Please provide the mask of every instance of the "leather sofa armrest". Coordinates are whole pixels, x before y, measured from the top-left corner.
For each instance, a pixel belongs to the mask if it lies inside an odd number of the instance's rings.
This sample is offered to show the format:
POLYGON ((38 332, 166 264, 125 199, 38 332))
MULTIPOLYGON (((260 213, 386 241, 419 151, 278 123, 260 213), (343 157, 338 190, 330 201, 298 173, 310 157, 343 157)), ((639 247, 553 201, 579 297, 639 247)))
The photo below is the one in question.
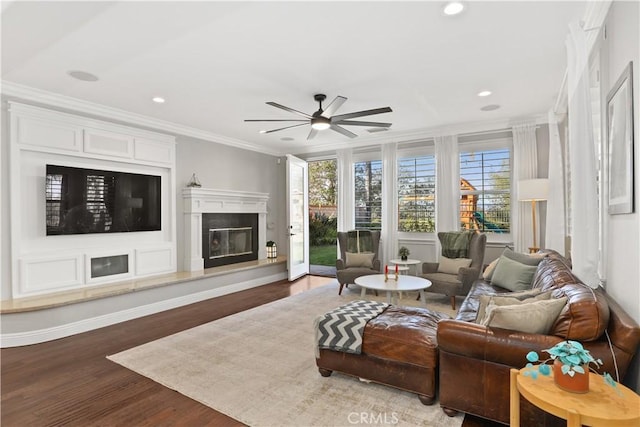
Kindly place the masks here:
POLYGON ((439 263, 428 262, 424 262, 422 265, 422 270, 423 274, 434 273, 436 273, 439 265, 439 263))
POLYGON ((542 350, 550 348, 563 339, 559 337, 548 335, 532 334, 497 328, 490 328, 473 323, 455 320, 443 320, 438 323, 437 334, 437 340, 440 351, 456 354, 464 357, 482 360, 514 367, 521 368, 527 364, 526 354, 531 351, 535 351, 543 355, 542 350))
POLYGON ((343 270, 345 268, 345 264, 343 260, 341 259, 337 259, 336 262, 336 269, 339 270, 343 270))

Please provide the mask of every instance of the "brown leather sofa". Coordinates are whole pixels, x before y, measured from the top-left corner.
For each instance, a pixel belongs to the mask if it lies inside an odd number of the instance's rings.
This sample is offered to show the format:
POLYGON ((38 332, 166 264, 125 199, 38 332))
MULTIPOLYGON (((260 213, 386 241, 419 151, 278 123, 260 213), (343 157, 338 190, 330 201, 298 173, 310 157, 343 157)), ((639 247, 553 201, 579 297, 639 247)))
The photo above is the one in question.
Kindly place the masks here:
MULTIPOLYGON (((527 363, 525 356, 530 351, 540 351, 551 347, 560 340, 571 339, 581 341, 595 358, 605 362, 600 372, 608 372, 616 379, 616 364, 620 381, 624 377, 640 342, 640 327, 611 297, 601 290, 592 290, 572 274, 568 261, 556 252, 546 251, 547 255, 540 263, 534 276, 533 287, 544 290, 553 289, 553 297, 567 296, 568 302, 548 335, 532 334, 474 324, 480 295, 502 293, 507 291, 482 280, 476 281, 462 305, 455 320, 444 320, 438 323, 437 338, 439 349, 439 401, 446 413, 452 415, 459 411, 503 423, 509 423, 509 373, 511 368, 521 368, 527 363), (616 363, 607 340, 610 339, 616 363)), ((521 425, 534 426, 566 425, 558 419, 541 411, 521 398, 521 425)))

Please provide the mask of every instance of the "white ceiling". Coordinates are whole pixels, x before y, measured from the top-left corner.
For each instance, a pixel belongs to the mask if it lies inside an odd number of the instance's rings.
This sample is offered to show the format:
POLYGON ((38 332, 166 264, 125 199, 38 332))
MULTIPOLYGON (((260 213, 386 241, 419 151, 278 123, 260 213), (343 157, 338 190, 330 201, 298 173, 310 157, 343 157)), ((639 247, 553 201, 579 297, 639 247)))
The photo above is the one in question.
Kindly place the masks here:
POLYGON ((2 79, 7 87, 18 84, 150 117, 179 125, 176 129, 197 129, 212 139, 252 147, 273 153, 318 151, 384 139, 393 141, 451 125, 544 115, 554 105, 566 66, 565 40, 568 22, 582 19, 586 1, 468 2, 465 12, 452 18, 442 15, 443 2, 265 2, 167 2, 14 2, 2 4, 2 79), (249 118, 299 118, 264 103, 273 101, 310 114, 318 109, 312 95, 325 93, 329 101, 339 94, 348 98, 337 114, 388 106, 394 112, 358 119, 393 122, 390 132, 371 134, 361 127, 348 128, 360 136, 353 140, 327 129, 308 142, 309 126, 263 135, 258 130, 278 128, 279 124, 244 123, 249 118), (87 71, 100 77, 98 82, 76 81, 66 73, 71 70, 87 71), (485 112, 479 109, 488 104, 500 104, 501 109, 485 112), (166 104, 156 104, 150 100, 155 96, 166 97, 166 104), (494 93, 485 99, 475 95, 483 89, 494 93))

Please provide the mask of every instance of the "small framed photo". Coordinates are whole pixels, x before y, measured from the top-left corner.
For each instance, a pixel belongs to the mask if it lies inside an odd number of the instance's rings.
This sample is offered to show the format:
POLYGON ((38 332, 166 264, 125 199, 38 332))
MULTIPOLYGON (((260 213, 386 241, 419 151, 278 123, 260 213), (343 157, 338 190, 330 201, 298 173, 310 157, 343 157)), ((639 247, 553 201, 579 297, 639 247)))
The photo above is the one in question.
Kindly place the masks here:
POLYGON ((606 102, 607 147, 608 181, 608 214, 625 214, 634 212, 634 141, 633 108, 632 61, 627 66, 608 95, 606 102))

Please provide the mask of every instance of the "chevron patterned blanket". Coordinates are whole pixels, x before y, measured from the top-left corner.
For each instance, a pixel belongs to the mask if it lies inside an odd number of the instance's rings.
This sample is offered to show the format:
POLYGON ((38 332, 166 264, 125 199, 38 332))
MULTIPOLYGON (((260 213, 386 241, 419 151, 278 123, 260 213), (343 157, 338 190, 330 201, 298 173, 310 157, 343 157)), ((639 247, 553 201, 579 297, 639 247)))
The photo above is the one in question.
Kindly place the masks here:
POLYGON ((315 320, 316 346, 316 357, 319 357, 319 348, 350 353, 360 354, 362 344, 364 329, 368 321, 376 317, 386 310, 389 304, 372 301, 355 300, 322 315, 318 316, 315 320))

